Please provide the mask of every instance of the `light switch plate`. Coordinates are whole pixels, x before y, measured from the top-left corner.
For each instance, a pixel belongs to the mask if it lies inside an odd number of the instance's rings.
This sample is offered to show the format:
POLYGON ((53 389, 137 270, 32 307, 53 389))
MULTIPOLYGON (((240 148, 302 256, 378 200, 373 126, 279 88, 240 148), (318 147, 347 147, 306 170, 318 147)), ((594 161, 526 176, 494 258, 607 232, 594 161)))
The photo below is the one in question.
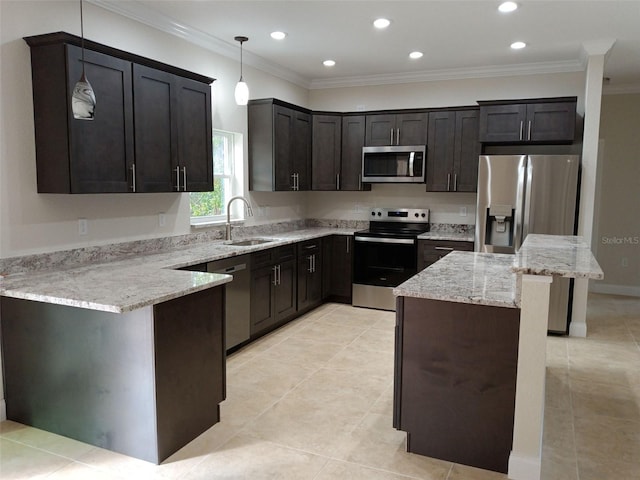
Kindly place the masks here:
POLYGON ((79 219, 78 220, 78 231, 79 235, 87 235, 88 233, 88 223, 87 219, 81 218, 79 219))

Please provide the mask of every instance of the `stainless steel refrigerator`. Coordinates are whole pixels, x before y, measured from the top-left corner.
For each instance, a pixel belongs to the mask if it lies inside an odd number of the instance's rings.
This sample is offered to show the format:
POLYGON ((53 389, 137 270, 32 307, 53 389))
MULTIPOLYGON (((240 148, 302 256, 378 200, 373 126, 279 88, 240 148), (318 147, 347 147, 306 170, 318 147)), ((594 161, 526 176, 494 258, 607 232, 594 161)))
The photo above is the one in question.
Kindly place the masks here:
MULTIPOLYGON (((576 213, 580 160, 578 155, 483 155, 479 160, 475 240, 476 252, 515 253, 529 233, 564 235, 573 235, 576 230, 576 213)), ((571 282, 565 278, 554 278, 551 289, 549 320, 549 332, 568 333, 568 316, 570 312, 571 282)))

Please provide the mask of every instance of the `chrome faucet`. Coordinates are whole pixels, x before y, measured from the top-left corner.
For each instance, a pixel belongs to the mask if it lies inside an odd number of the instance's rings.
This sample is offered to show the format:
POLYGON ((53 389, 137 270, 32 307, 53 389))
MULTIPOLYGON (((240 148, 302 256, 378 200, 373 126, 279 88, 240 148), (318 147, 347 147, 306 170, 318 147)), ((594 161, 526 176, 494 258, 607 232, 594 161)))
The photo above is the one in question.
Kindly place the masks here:
POLYGON ((247 216, 253 216, 253 213, 251 205, 243 196, 233 196, 228 202, 226 208, 227 214, 226 229, 225 240, 231 240, 231 228, 230 211, 230 207, 233 201, 238 199, 243 201, 246 205, 247 209, 247 216))

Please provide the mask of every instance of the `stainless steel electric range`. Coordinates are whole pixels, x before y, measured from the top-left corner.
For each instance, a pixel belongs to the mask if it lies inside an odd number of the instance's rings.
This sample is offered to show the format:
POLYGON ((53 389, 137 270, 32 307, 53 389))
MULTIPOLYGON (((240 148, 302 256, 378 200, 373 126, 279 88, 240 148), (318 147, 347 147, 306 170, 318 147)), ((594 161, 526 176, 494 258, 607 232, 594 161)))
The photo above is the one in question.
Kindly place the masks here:
POLYGON ((388 310, 395 310, 395 299, 392 292, 394 288, 417 273, 417 236, 429 230, 429 209, 393 208, 376 208, 371 211, 369 229, 356 232, 354 236, 354 277, 352 303, 356 306, 388 310))

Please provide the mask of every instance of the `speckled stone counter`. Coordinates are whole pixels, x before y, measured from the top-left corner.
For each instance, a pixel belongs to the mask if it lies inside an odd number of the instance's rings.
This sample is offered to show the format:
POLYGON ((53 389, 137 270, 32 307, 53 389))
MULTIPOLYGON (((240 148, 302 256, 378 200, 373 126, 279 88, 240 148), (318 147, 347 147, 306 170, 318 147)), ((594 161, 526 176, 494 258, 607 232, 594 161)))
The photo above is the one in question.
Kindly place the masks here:
POLYGON ((575 278, 602 279, 604 275, 589 247, 584 241, 582 237, 576 236, 565 236, 529 234, 519 251, 515 255, 512 270, 517 273, 522 274, 570 277, 575 278))
POLYGON ((517 308, 516 289, 516 275, 511 270, 513 255, 454 251, 402 284, 395 288, 393 292, 395 296, 400 296, 504 307, 517 308))
POLYGON ((160 303, 231 281, 232 277, 228 275, 174 270, 197 264, 244 254, 315 238, 336 234, 352 234, 354 229, 328 228, 310 228, 259 236, 271 241, 259 245, 247 246, 235 246, 221 240, 187 246, 158 253, 151 252, 123 260, 104 263, 95 262, 81 267, 44 272, 10 275, 0 280, 0 295, 9 297, 117 313, 129 312, 143 307, 160 303))

